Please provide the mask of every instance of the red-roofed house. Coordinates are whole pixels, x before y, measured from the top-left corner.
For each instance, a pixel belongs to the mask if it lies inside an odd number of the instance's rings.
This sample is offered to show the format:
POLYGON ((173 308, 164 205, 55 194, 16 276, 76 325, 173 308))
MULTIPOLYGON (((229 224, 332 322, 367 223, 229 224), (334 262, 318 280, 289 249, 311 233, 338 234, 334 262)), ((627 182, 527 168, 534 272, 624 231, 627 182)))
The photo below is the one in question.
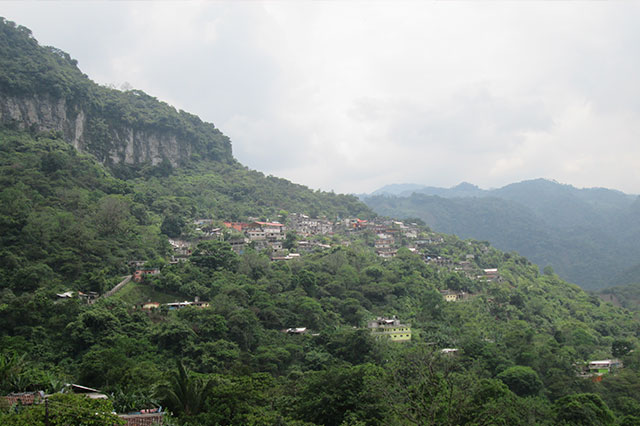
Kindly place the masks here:
POLYGON ((244 232, 245 228, 249 225, 247 223, 239 222, 223 222, 226 227, 229 228, 234 229, 240 232, 244 232))

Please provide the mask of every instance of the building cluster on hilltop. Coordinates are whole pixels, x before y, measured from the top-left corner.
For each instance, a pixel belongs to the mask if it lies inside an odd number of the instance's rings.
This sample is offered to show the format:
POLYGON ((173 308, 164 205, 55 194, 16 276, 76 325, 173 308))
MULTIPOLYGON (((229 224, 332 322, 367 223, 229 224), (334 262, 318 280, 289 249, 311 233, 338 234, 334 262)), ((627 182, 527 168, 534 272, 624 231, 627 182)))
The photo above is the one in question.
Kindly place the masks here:
MULTIPOLYGON (((421 230, 416 223, 407 224, 395 220, 379 218, 368 220, 357 218, 346 218, 332 221, 324 217, 316 218, 300 213, 292 213, 288 215, 286 223, 253 220, 248 222, 223 221, 223 228, 216 228, 212 219, 197 219, 193 222, 197 236, 189 239, 183 238, 170 238, 169 242, 173 249, 172 263, 186 260, 200 241, 215 239, 227 241, 236 253, 241 254, 250 246, 257 250, 270 250, 273 260, 296 258, 290 255, 293 247, 286 244, 287 235, 292 232, 295 237, 295 253, 304 254, 331 248, 326 239, 337 234, 348 237, 367 231, 375 234, 374 248, 379 257, 386 258, 394 258, 399 247, 405 247, 414 252, 426 246, 440 243, 444 239, 431 232, 426 238, 418 239, 421 230)), ((348 239, 341 243, 349 245, 348 239)))

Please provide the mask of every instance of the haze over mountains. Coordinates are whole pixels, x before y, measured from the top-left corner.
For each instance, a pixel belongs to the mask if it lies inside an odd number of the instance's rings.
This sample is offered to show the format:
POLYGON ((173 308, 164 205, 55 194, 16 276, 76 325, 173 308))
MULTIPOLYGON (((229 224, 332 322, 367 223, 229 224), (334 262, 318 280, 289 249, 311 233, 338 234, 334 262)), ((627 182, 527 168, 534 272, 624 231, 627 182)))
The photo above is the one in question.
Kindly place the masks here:
POLYGON ((511 184, 497 189, 485 190, 469 183, 462 183, 449 189, 412 184, 388 185, 362 198, 378 214, 400 217, 415 217, 423 220, 436 231, 456 234, 461 237, 486 240, 502 250, 517 251, 542 267, 550 264, 560 276, 587 289, 594 289, 633 282, 638 279, 640 246, 640 201, 637 196, 605 188, 580 189, 550 180, 538 179, 511 184))

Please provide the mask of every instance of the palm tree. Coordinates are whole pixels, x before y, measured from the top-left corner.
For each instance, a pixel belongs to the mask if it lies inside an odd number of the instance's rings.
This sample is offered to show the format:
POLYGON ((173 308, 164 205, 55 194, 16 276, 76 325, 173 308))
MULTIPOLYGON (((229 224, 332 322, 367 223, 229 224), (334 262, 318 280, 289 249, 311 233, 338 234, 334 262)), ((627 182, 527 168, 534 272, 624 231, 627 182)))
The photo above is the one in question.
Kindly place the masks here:
POLYGON ((177 374, 173 375, 166 384, 159 386, 156 391, 156 395, 160 401, 176 414, 183 414, 186 416, 196 415, 203 411, 207 395, 213 385, 213 381, 191 376, 181 362, 177 363, 178 369, 177 374))
POLYGON ((0 354, 0 392, 6 392, 15 390, 14 386, 24 366, 24 361, 25 355, 19 356, 15 352, 11 355, 5 354, 0 354))

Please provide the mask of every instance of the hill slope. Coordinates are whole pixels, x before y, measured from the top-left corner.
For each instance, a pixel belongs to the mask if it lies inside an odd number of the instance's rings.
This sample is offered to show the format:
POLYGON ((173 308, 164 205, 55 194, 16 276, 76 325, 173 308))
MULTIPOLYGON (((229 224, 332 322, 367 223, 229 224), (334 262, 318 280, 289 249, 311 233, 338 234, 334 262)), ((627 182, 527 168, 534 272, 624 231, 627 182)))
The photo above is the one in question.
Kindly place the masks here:
POLYGON ((371 211, 354 197, 312 190, 304 186, 247 169, 232 158, 230 141, 215 127, 190 114, 175 109, 139 91, 122 92, 97 85, 83 75, 69 55, 54 48, 42 47, 31 37, 31 31, 2 19, 0 23, 0 196, 0 237, 3 260, 0 264, 3 286, 19 292, 36 289, 45 284, 52 289, 74 288, 100 291, 111 284, 103 278, 125 272, 128 259, 153 259, 168 255, 167 236, 162 234, 162 224, 174 223, 172 235, 181 232, 184 225, 196 218, 239 220, 249 217, 277 219, 278 214, 289 211, 334 217, 358 216, 371 217, 371 211))
MULTIPOLYGON (((496 250, 479 241, 464 241, 417 226, 408 230, 389 220, 338 229, 322 251, 283 261, 272 261, 266 253, 248 249, 238 256, 226 241, 202 241, 186 261, 168 265, 167 222, 178 235, 182 224, 195 218, 244 219, 250 215, 268 218, 285 210, 331 215, 372 215, 364 205, 352 197, 319 192, 244 168, 225 154, 223 139, 179 140, 188 146, 177 158, 142 157, 129 163, 111 155, 111 142, 97 139, 75 148, 59 119, 29 121, 27 112, 0 130, 0 389, 0 395, 26 391, 58 392, 64 383, 80 383, 100 389, 110 397, 104 405, 91 405, 84 399, 50 398, 47 404, 12 409, 0 403, 0 425, 26 425, 71 424, 114 425, 111 411, 128 412, 160 406, 168 408, 172 425, 291 425, 304 426, 464 424, 637 424, 640 401, 638 319, 631 312, 603 303, 548 271, 543 275, 526 258, 496 250), (75 298, 57 298, 56 293, 68 289, 103 291, 128 270, 125 261, 135 257, 159 267, 159 273, 129 288, 130 293, 86 304, 75 298), (366 323, 376 317, 395 315, 412 328, 405 344, 375 338, 366 323), (597 382, 577 374, 586 361, 620 356, 626 366, 597 382), (128 302, 150 298, 159 303, 169 294, 202 299, 203 307, 145 310, 128 302), (384 260, 374 249, 380 231, 393 235, 397 256, 384 260), (460 301, 446 303, 442 292, 465 292, 460 301), (486 276, 485 268, 497 269, 496 275, 486 276)), ((61 83, 49 94, 34 77, 18 86, 18 96, 47 97, 75 106, 76 87, 61 80, 74 70, 55 61, 29 39, 27 30, 4 23, 3 33, 19 39, 38 57, 26 62, 45 66, 45 85, 61 83)), ((104 123, 110 139, 121 125, 91 109, 106 100, 100 96, 85 104, 78 100, 84 114, 93 114, 86 131, 89 136, 95 123, 104 123)), ((140 106, 134 101, 144 95, 125 97, 106 90, 138 115, 170 110, 153 100, 140 106)), ((23 78, 19 67, 3 74, 11 81, 23 78)), ((150 122, 146 131, 163 135, 162 125, 150 122)))
POLYGON ((518 183, 492 190, 483 190, 466 183, 450 189, 424 187, 404 196, 373 196, 362 199, 379 214, 401 217, 418 217, 438 231, 454 233, 462 237, 486 240, 504 250, 514 250, 530 258, 541 266, 550 265, 564 278, 590 289, 633 281, 634 270, 640 250, 640 214, 635 197, 616 191, 599 188, 580 189, 540 179, 518 183))

